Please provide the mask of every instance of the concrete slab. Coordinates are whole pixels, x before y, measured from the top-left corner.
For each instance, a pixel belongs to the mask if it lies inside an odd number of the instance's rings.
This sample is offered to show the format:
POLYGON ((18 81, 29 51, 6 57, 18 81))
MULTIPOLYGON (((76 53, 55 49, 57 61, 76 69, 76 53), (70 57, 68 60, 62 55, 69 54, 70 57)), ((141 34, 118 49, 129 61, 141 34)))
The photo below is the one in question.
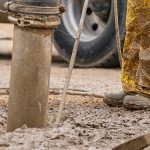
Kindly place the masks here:
MULTIPOLYGON (((120 73, 120 69, 107 69, 95 68, 83 69, 79 68, 75 68, 73 72, 72 78, 71 80, 69 89, 73 90, 74 91, 93 94, 103 96, 106 92, 110 92, 117 91, 121 90, 120 73)), ((64 85, 67 72, 68 68, 68 65, 64 63, 53 63, 51 72, 50 87, 52 89, 62 89, 64 85)), ((0 60, 0 88, 9 88, 10 73, 11 65, 11 61, 6 61, 0 60)))

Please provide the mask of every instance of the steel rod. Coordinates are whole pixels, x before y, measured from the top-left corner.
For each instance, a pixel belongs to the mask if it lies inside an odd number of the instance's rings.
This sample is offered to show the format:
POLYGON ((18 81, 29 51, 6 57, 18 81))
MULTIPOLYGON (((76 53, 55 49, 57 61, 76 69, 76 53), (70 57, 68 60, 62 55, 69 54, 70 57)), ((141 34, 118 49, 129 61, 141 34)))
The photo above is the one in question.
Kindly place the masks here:
POLYGON ((89 0, 85 0, 82 12, 81 18, 80 20, 78 32, 76 37, 74 47, 72 52, 71 61, 70 59, 69 69, 68 71, 66 80, 63 91, 61 98, 60 104, 56 120, 56 126, 58 126, 60 124, 61 116, 62 115, 65 104, 65 102, 66 96, 70 81, 73 69, 75 62, 76 57, 78 48, 79 46, 81 34, 82 33, 85 19, 88 6, 89 0))
POLYGON ((118 4, 117 0, 114 0, 114 13, 115 23, 116 37, 117 49, 119 57, 120 65, 122 65, 122 51, 121 47, 120 32, 119 28, 118 13, 118 4))

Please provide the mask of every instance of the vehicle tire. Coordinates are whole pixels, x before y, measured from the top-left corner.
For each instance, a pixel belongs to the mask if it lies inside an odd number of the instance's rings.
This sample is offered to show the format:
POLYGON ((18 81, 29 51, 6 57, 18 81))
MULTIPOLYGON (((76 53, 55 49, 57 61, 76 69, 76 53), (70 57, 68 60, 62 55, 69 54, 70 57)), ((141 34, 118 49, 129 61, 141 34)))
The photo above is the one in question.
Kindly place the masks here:
MULTIPOLYGON (((114 67, 119 66, 119 61, 117 52, 116 48, 115 27, 114 19, 113 0, 101 0, 103 1, 96 0, 92 0, 96 2, 95 3, 91 2, 87 11, 87 15, 85 23, 84 31, 83 32, 80 40, 81 40, 78 51, 75 65, 81 67, 93 67, 97 66, 102 67, 114 67), (95 16, 90 16, 90 10, 92 11, 92 15, 97 15, 95 16), (108 8, 108 1, 110 6, 109 11, 108 8), (98 22, 97 18, 95 17, 99 17, 99 18, 98 22), (107 5, 104 4, 107 2, 107 5), (103 23, 104 25, 101 24, 103 23), (90 30, 92 29, 93 31, 90 30)), ((78 25, 80 18, 82 8, 83 4, 81 4, 81 0, 62 0, 62 5, 63 3, 66 7, 66 11, 63 15, 62 19, 62 23, 56 31, 54 36, 55 42, 57 49, 60 54, 65 60, 69 62, 71 55, 73 47, 75 41, 75 37, 78 29, 78 25)), ((118 0, 118 10, 119 20, 120 32, 122 47, 124 43, 125 33, 125 27, 126 11, 127 1, 125 0, 118 0)))

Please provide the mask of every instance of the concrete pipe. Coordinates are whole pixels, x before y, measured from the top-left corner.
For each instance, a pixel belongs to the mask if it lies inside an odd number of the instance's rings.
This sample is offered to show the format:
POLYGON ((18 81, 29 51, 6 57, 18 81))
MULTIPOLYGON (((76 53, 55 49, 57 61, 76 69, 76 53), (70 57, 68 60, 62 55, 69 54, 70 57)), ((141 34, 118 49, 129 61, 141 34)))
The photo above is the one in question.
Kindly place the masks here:
POLYGON ((13 16, 9 16, 10 20, 15 24, 14 30, 13 47, 12 66, 11 70, 10 93, 8 111, 8 131, 13 131, 17 128, 24 126, 22 125, 27 125, 27 127, 31 127, 42 128, 46 126, 47 116, 47 105, 48 99, 49 83, 51 63, 51 58, 52 54, 51 49, 52 42, 51 41, 54 30, 60 23, 60 14, 58 6, 52 5, 52 6, 56 8, 55 12, 57 12, 55 15, 53 11, 51 12, 45 12, 46 9, 43 9, 44 6, 49 7, 47 11, 51 10, 51 4, 48 0, 43 1, 35 0, 26 0, 22 1, 18 0, 13 0, 14 4, 10 5, 8 9, 11 9, 12 12, 15 11, 15 7, 19 8, 18 10, 20 10, 19 4, 22 8, 26 7, 25 11, 28 11, 28 7, 30 7, 30 12, 32 8, 31 5, 38 6, 37 8, 41 14, 36 14, 36 20, 30 18, 32 15, 34 19, 34 12, 37 12, 36 8, 34 7, 30 15, 29 20, 28 18, 29 12, 22 14, 21 18, 13 18, 13 16), (41 20, 41 15, 42 13, 42 17, 47 19, 41 20), (25 25, 28 20, 28 26, 25 25), (26 14, 25 17, 22 15, 26 14), (44 14, 48 14, 47 16, 44 14), (42 9, 39 8, 42 7, 42 9))
POLYGON ((8 120, 8 131, 12 131, 17 128, 23 126, 25 123, 29 127, 46 127, 47 111, 46 113, 48 96, 49 80, 50 75, 51 57, 52 54, 51 49, 51 37, 54 30, 39 29, 25 28, 21 28, 15 25, 14 32, 14 44, 13 49, 12 66, 11 77, 10 90, 8 120))

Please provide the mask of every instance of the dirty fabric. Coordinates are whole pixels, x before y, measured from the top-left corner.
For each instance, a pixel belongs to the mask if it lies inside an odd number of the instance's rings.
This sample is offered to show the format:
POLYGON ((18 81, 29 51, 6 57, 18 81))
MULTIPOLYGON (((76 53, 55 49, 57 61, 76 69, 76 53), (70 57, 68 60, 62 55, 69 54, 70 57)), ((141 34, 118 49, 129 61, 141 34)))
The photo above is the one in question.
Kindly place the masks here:
POLYGON ((124 90, 128 93, 137 93, 150 95, 150 0, 128 0, 127 14, 126 23, 126 35, 125 46, 123 51, 122 72, 122 81, 124 90))

